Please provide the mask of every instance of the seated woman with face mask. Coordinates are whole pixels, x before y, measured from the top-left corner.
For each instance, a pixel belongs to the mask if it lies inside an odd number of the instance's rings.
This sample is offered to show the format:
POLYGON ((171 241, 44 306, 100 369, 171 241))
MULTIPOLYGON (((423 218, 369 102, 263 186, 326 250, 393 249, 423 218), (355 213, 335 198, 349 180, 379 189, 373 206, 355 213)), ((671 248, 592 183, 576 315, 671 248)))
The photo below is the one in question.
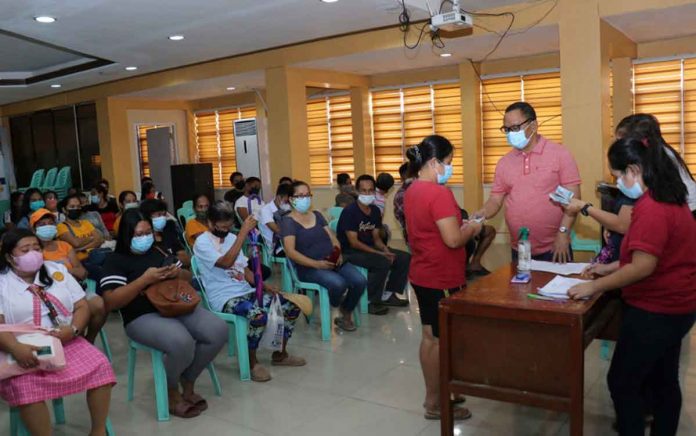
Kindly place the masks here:
POLYGON ((152 221, 155 241, 154 245, 168 254, 175 255, 181 263, 181 266, 188 268, 190 265, 190 258, 179 239, 179 232, 176 221, 168 219, 167 206, 164 201, 155 199, 143 200, 140 206, 140 210, 144 216, 152 221))
POLYGON ((92 255, 93 251, 99 249, 104 241, 102 234, 88 221, 82 218, 83 211, 78 196, 74 195, 66 198, 65 207, 64 211, 66 216, 66 221, 57 225, 57 238, 68 243, 75 249, 78 258, 84 265, 87 269, 89 278, 93 279, 98 281, 101 277, 101 266, 104 261, 104 253, 97 251, 92 255))
POLYGON ((40 190, 36 188, 29 188, 24 194, 21 209, 21 217, 17 224, 17 228, 29 229, 29 218, 32 213, 37 210, 45 207, 45 202, 42 194, 40 190))
POLYGON ((113 228, 113 234, 116 235, 117 234, 121 218, 125 211, 131 209, 135 209, 139 208, 139 203, 137 199, 137 195, 132 191, 126 191, 120 192, 118 199, 119 208, 119 212, 116 217, 113 228))
POLYGON ((192 248, 197 237, 208 230, 208 211, 210 204, 210 200, 207 195, 202 194, 194 197, 193 202, 194 202, 195 218, 187 220, 185 231, 185 237, 190 248, 192 248))

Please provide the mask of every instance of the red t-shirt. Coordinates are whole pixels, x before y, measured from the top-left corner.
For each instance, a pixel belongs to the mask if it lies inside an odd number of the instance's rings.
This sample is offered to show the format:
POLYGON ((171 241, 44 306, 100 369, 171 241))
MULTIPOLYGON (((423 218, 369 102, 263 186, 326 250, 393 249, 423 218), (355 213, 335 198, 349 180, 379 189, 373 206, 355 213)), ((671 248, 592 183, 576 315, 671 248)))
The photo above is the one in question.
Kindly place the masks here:
POLYGON ((633 251, 641 251, 657 257, 658 261, 655 271, 648 277, 622 289, 622 297, 628 304, 650 312, 669 314, 683 314, 696 312, 696 255, 693 250, 696 245, 696 223, 688 207, 658 202, 648 193, 638 200, 633 209, 630 227, 623 240, 620 252, 620 265, 630 263, 633 251))
POLYGON ((436 221, 448 217, 454 217, 461 223, 461 211, 451 191, 445 187, 435 183, 416 180, 410 186, 405 195, 404 202, 404 210, 406 225, 412 257, 409 273, 409 279, 413 284, 424 287, 436 289, 446 289, 458 287, 466 284, 466 252, 464 248, 451 249, 444 244, 436 221))

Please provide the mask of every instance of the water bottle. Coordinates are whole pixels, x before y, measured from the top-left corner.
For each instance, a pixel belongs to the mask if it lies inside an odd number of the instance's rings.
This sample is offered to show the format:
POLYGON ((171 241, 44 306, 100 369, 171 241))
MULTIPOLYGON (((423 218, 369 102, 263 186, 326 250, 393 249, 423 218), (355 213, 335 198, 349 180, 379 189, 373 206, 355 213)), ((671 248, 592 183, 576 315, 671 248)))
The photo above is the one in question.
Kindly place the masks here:
POLYGON ((532 251, 531 244, 529 240, 529 229, 526 227, 522 227, 519 232, 518 250, 518 263, 517 268, 518 274, 530 274, 531 270, 532 251))

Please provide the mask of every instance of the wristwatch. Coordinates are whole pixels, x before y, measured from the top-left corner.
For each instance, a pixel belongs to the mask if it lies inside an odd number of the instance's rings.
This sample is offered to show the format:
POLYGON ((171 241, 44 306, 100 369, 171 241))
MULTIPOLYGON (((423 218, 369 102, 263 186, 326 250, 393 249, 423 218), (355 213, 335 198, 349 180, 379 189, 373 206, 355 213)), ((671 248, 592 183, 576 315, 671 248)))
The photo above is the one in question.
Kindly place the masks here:
POLYGON ((587 216, 589 215, 588 210, 591 206, 592 207, 594 206, 590 203, 586 203, 582 209, 581 208, 580 212, 583 216, 587 216))
POLYGON ((559 228, 559 232, 564 234, 568 232, 568 228, 564 226, 562 226, 559 228))

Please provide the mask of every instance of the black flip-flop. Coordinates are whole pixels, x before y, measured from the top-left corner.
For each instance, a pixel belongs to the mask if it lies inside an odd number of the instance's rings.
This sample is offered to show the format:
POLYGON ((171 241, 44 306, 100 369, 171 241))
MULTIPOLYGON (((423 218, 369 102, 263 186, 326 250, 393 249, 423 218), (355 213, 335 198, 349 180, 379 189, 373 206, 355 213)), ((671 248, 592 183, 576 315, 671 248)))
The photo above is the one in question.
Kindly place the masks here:
POLYGON ((192 404, 186 401, 182 401, 174 407, 169 407, 170 414, 185 419, 197 417, 201 414, 200 410, 192 404))

